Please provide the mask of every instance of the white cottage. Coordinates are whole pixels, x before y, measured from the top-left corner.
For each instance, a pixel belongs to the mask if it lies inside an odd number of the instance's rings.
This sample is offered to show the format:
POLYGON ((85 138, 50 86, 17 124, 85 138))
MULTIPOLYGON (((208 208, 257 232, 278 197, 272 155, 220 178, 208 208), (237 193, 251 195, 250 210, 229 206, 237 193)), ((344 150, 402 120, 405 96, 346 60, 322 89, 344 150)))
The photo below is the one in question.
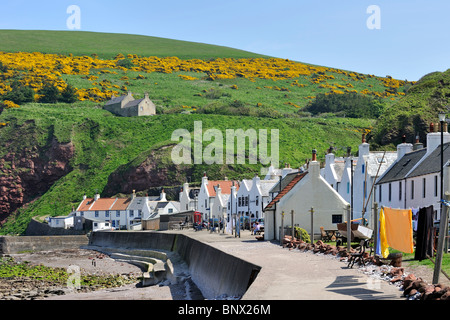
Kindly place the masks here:
POLYGON ((56 217, 50 217, 48 218, 48 222, 49 226, 53 228, 68 229, 74 226, 74 221, 73 216, 60 216, 56 217))
MULTIPOLYGON (((318 235, 321 226, 328 230, 337 230, 337 223, 342 223, 345 219, 346 209, 349 203, 342 198, 320 174, 320 164, 316 159, 316 154, 313 152, 313 160, 309 163, 309 167, 306 172, 287 175, 284 179, 290 179, 289 183, 281 183, 281 190, 265 209, 265 229, 264 236, 266 240, 280 239, 281 224, 283 211, 285 213, 284 226, 290 225, 290 216, 291 210, 294 210, 294 225, 298 225, 306 230, 310 232, 311 220, 311 215, 310 210, 314 207, 314 233, 318 235)), ((274 188, 280 187, 280 185, 276 185, 274 188)))
POLYGON ((214 203, 216 192, 217 187, 219 186, 222 194, 230 194, 231 190, 231 186, 234 184, 239 188, 237 181, 225 180, 221 180, 209 181, 206 173, 202 179, 202 183, 198 195, 197 211, 201 213, 204 220, 208 220, 211 216, 211 209, 214 203))
POLYGON ((180 212, 191 211, 197 211, 198 201, 199 188, 191 188, 188 182, 184 183, 179 194, 180 212))
MULTIPOLYGON (((419 208, 426 207, 433 205, 435 210, 434 215, 434 220, 440 220, 440 205, 439 205, 441 185, 440 173, 441 169, 441 150, 440 152, 441 133, 433 130, 434 126, 430 126, 430 131, 427 135, 427 147, 423 149, 417 141, 413 148, 411 144, 404 151, 398 159, 380 178, 377 182, 377 202, 382 206, 404 209, 419 208)), ((445 164, 450 158, 450 135, 446 129, 443 135, 443 159, 445 164)), ((447 182, 444 179, 444 189, 447 182)))
POLYGON ((370 221, 371 214, 374 201, 374 185, 376 181, 397 159, 397 152, 385 151, 370 151, 370 146, 366 141, 363 135, 363 140, 359 147, 358 158, 353 175, 353 212, 352 219, 360 219, 364 214, 364 218, 368 220, 369 224, 372 225, 372 221, 370 221))

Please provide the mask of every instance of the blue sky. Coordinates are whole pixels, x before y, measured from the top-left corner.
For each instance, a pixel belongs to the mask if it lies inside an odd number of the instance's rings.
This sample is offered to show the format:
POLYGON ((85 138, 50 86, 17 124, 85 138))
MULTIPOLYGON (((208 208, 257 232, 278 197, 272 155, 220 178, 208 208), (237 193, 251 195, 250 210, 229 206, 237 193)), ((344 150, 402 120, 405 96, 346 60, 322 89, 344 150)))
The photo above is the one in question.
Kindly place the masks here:
POLYGON ((103 32, 138 34, 221 45, 293 60, 382 76, 390 75, 397 79, 418 80, 421 76, 434 71, 444 71, 450 68, 450 0, 280 0, 276 1, 256 0, 163 0, 126 0, 91 1, 79 0, 42 0, 38 1, 16 0, 0 3, 0 29, 68 30, 66 22, 70 15, 66 12, 69 5, 77 5, 81 11, 81 30, 103 32), (380 29, 369 29, 366 24, 373 14, 366 12, 369 5, 376 5, 380 10, 380 29))

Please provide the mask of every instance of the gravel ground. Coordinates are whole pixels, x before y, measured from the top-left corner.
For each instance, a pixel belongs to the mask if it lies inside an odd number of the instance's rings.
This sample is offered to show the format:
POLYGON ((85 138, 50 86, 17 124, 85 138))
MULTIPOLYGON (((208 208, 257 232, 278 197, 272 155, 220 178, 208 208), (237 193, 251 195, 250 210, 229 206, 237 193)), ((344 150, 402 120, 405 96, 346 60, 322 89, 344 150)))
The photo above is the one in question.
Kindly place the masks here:
MULTIPOLYGON (((168 280, 158 285, 149 287, 141 287, 140 283, 130 284, 121 287, 104 289, 83 293, 72 293, 69 291, 62 295, 55 295, 45 298, 49 300, 191 300, 204 299, 200 291, 195 285, 190 278, 187 265, 182 260, 172 255, 171 260, 174 265, 174 270, 177 280, 173 283, 168 280)), ((68 268, 72 265, 80 267, 81 274, 108 275, 119 275, 137 277, 141 276, 142 271, 139 267, 129 263, 117 261, 102 253, 96 251, 84 249, 70 249, 66 250, 56 250, 32 253, 12 254, 11 256, 18 262, 23 262, 27 261, 36 265, 40 264, 51 267, 68 268)))

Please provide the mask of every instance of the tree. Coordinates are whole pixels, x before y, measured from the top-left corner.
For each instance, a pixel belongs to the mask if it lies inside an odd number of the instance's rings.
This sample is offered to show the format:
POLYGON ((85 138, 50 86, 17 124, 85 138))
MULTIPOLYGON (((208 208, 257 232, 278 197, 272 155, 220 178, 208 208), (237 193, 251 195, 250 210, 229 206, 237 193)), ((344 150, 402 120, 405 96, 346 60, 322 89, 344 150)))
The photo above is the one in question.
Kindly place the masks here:
POLYGON ((47 82, 41 90, 39 90, 39 94, 42 95, 39 99, 39 102, 46 103, 54 103, 58 102, 61 97, 60 93, 58 89, 54 84, 50 83, 47 82))
POLYGON ((384 110, 384 104, 379 99, 362 95, 355 93, 349 93, 345 94, 327 94, 329 95, 321 94, 317 95, 316 99, 308 104, 304 110, 310 112, 314 115, 322 113, 333 113, 353 118, 378 118, 384 110))
POLYGON ((60 100, 61 102, 70 103, 77 101, 76 90, 72 85, 67 85, 67 87, 62 91, 60 100))
POLYGON ((2 96, 4 100, 8 100, 20 105, 21 104, 34 101, 34 92, 31 87, 25 86, 17 80, 15 80, 11 85, 12 90, 2 96))

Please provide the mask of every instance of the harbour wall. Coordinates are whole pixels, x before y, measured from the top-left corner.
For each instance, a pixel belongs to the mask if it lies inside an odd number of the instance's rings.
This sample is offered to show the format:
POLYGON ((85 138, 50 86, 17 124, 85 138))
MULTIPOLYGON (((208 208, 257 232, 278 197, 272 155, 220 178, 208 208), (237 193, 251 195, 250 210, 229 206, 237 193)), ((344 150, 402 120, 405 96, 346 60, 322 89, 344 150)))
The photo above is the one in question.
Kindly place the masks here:
POLYGON ((85 235, 75 235, 71 236, 0 236, 0 254, 14 254, 26 252, 55 250, 68 249, 75 249, 88 245, 89 241, 88 237, 85 235))
POLYGON ((255 279, 261 268, 258 266, 217 249, 207 244, 182 234, 153 232, 114 232, 95 232, 91 234, 90 240, 89 244, 93 246, 122 248, 131 249, 155 249, 175 252, 179 254, 189 267, 189 271, 194 282, 201 291, 204 297, 208 299, 213 299, 221 296, 236 297, 241 297, 255 279))

